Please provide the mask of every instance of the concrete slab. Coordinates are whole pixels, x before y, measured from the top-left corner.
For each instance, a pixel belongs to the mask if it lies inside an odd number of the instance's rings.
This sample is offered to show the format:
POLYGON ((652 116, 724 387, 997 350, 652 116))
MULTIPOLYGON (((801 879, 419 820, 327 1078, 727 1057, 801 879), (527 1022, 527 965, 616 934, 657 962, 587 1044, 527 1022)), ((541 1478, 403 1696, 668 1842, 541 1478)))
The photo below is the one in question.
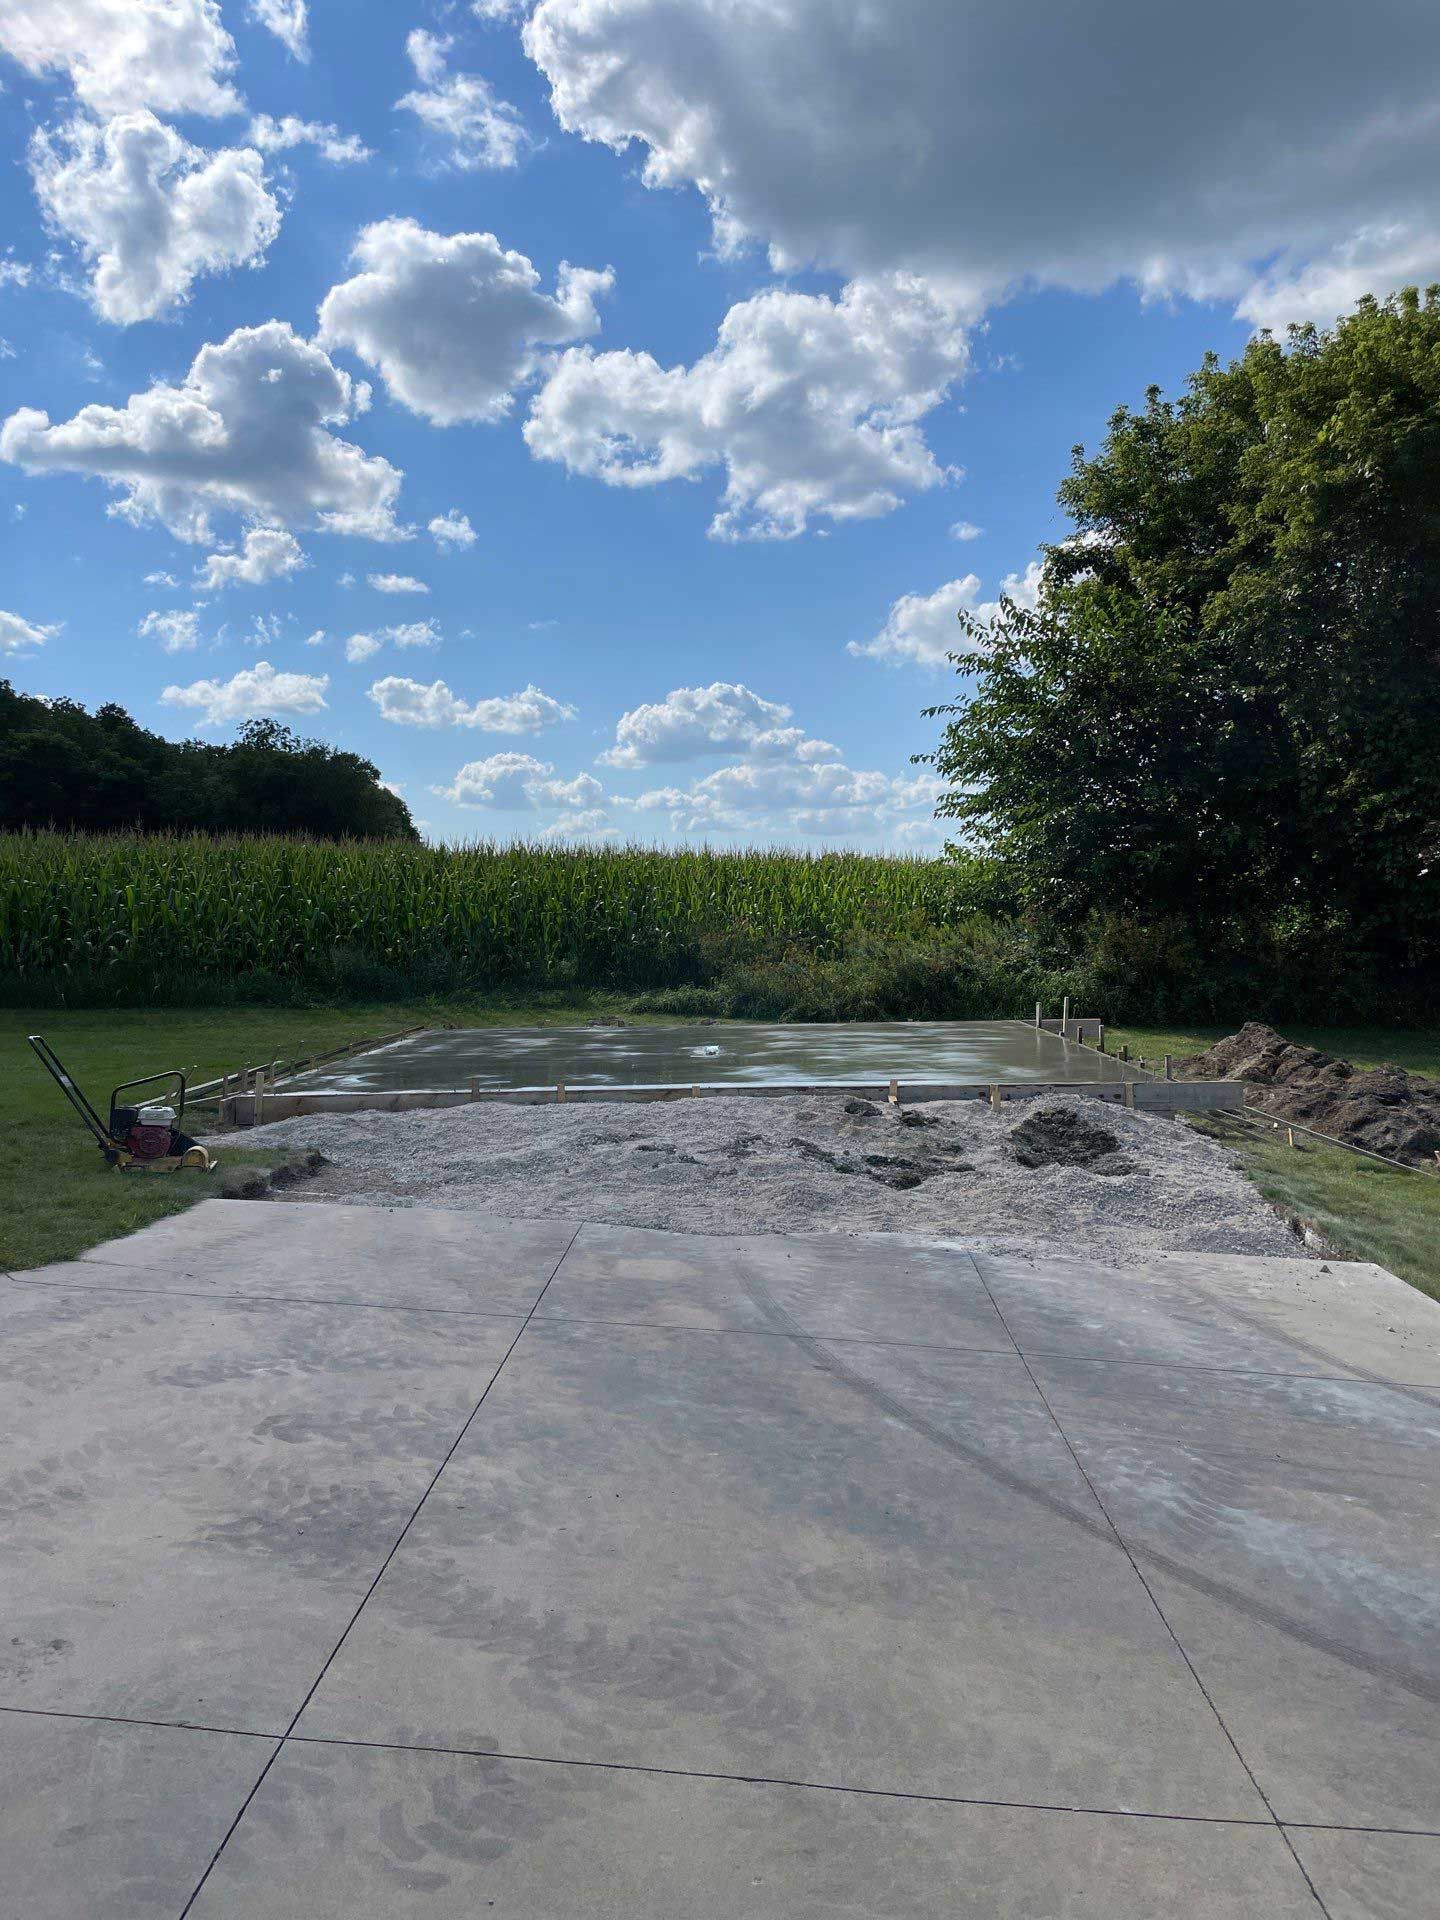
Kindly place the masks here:
POLYGON ((1195 1373, 1034 1358, 1030 1363, 1055 1413, 1278 1815, 1286 1820, 1440 1828, 1440 1778, 1434 1766, 1440 1694, 1440 1396, 1359 1382, 1195 1373))
POLYGON ((194 1920, 355 1920, 468 1920, 492 1910, 510 1920, 677 1920, 876 1920, 876 1916, 945 1916, 945 1920, 1157 1920, 1157 1916, 1234 1920, 1308 1920, 1319 1911, 1280 1834, 1266 1828, 947 1805, 692 1778, 680 1779, 465 1756, 315 1747, 287 1746, 193 1909, 194 1920))
POLYGON ((242 1297, 258 1296, 524 1315, 535 1303, 574 1235, 579 1221, 502 1220, 435 1209, 357 1208, 337 1203, 309 1202, 303 1207, 218 1198, 87 1252, 81 1261, 106 1269, 129 1267, 136 1277, 107 1276, 107 1284, 242 1297))
POLYGON ((1010 1356, 773 1340, 535 1320, 298 1725, 300 1733, 814 1781, 892 1791, 1263 1818, 1263 1806, 1091 1497, 1018 1360, 1010 1356))
POLYGON ((6 1543, 5 1630, 0 1639, 0 1704, 191 1721, 244 1730, 283 1731, 513 1339, 521 1321, 340 1307, 299 1306, 103 1292, 95 1286, 100 1267, 80 1265, 83 1290, 12 1283, 0 1296, 0 1531, 6 1543))
POLYGON ((889 1079, 938 1082, 1114 1082, 1148 1078, 1119 1060, 1023 1021, 794 1024, 725 1022, 667 1026, 432 1029, 282 1080, 282 1092, 391 1093, 416 1090, 468 1089, 472 1081, 489 1090, 547 1087, 699 1085, 755 1086, 794 1083, 884 1084, 889 1079))
POLYGON ((967 1253, 897 1243, 893 1236, 782 1238, 771 1236, 709 1236, 592 1225, 583 1228, 537 1312, 537 1318, 590 1318, 656 1326, 821 1334, 829 1337, 903 1341, 1015 1353, 1011 1340, 967 1253))
POLYGON ((1254 1259, 1243 1256, 1150 1255, 1121 1267, 1041 1249, 1034 1254, 995 1255, 977 1250, 976 1265, 1022 1351, 1181 1366, 1319 1375, 1344 1374, 1440 1385, 1440 1307, 1379 1268, 1365 1267, 1355 1276, 1341 1263, 1254 1259))
POLYGON ((180 1913, 276 1743, 227 1734, 48 1718, 0 1711, 0 1910, 15 1920, 172 1920, 180 1913))
POLYGON ((1440 1875, 1440 1836, 1320 1832, 1295 1830, 1290 1837, 1332 1920, 1415 1920, 1436 1910, 1440 1875))

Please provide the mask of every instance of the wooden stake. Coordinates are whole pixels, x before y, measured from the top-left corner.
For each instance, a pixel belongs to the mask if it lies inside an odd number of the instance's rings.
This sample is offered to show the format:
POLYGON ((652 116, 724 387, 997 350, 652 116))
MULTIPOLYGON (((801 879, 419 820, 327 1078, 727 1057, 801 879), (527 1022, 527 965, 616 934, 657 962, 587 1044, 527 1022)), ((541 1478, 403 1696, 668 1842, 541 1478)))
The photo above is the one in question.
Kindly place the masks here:
POLYGON ((1043 1022, 1043 1018, 1042 1003, 1038 1000, 1035 1004, 1035 1010, 1034 1023, 1037 1030, 1041 1029, 1043 1022))
POLYGON ((1003 1091, 1001 1085, 997 1083, 991 1083, 989 1092, 990 1104, 993 1110, 999 1111, 1003 1097, 1003 1091))
POLYGON ((1105 1025, 1102 1021, 1098 1026, 1097 1041, 1098 1050, 1103 1054, 1106 1052, 1106 1032, 1105 1025))
POLYGON ((556 1088, 556 1097, 557 1103, 565 1103, 567 1099, 566 1087, 564 1083, 557 1083, 556 1088))
POLYGON ((899 1084, 897 1079, 892 1078, 889 1082, 888 1091, 888 1103, 896 1106, 900 1105, 899 1084))
POLYGON ((469 1083, 469 1093, 471 1101, 478 1100, 480 1089, 479 1076, 471 1076, 469 1083))
POLYGON ((1068 1028, 1070 1020, 1070 998, 1067 994, 1062 1000, 1061 1032, 1062 1038, 1068 1037, 1068 1028))
POLYGON ((1135 1107, 1135 1085, 1133 1081, 1126 1080, 1123 1084, 1122 1099, 1125 1106, 1132 1109, 1135 1107))
POLYGON ((1294 1131, 1292 1127, 1287 1126, 1286 1130, 1287 1136, 1287 1143, 1290 1148, 1294 1149, 1296 1144, 1294 1131))
POLYGON ((1129 1059, 1129 1050, 1128 1043, 1122 1043, 1119 1052, 1119 1057, 1123 1063, 1128 1063, 1129 1059))
POLYGON ((1164 1066, 1164 1079, 1170 1082, 1173 1078, 1173 1065, 1172 1056, 1168 1053, 1163 1056, 1164 1066))

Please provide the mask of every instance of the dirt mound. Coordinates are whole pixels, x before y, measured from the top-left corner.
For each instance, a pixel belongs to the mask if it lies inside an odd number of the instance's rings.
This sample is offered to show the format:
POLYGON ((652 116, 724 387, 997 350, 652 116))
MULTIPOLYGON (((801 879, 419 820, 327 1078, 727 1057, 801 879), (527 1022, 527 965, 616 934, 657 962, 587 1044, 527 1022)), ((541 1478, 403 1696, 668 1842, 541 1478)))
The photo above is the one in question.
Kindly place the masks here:
POLYGON ((1134 1165, 1121 1152, 1118 1136, 1069 1108, 1044 1108, 1011 1130, 1010 1137, 1016 1160, 1024 1167, 1037 1168, 1055 1165, 1079 1166, 1104 1175, 1121 1175, 1135 1171, 1134 1165))
POLYGON ((1416 1165, 1430 1165, 1440 1147, 1440 1082, 1389 1064, 1365 1071, 1318 1049, 1290 1042, 1268 1025, 1252 1022, 1205 1052, 1177 1065, 1182 1077, 1242 1079, 1252 1085, 1246 1104, 1281 1119, 1294 1121, 1339 1140, 1416 1165))

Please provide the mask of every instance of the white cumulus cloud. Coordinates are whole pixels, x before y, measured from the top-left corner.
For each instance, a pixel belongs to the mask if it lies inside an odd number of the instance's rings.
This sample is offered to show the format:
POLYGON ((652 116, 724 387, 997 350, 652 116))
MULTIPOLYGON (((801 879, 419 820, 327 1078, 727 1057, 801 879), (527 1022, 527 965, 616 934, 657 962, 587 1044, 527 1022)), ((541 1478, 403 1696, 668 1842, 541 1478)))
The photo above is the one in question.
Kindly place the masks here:
POLYGON ((514 168, 533 143, 515 107, 497 96, 488 82, 478 75, 447 73, 450 40, 417 28, 407 38, 407 52, 421 85, 398 99, 396 107, 415 114, 427 129, 443 141, 448 165, 463 171, 514 168))
POLYGON ((947 477, 925 441, 921 424, 968 365, 963 323, 955 308, 916 279, 850 284, 838 299, 773 289, 730 308, 713 349, 691 366, 664 368, 647 352, 569 350, 534 401, 524 434, 534 454, 615 486, 638 487, 697 476, 712 466, 724 469, 727 486, 710 531, 719 539, 795 537, 817 516, 837 522, 893 511, 908 493, 936 487, 947 477))
POLYGON ((186 300, 196 277, 258 262, 278 232, 282 213, 265 180, 263 156, 249 148, 228 148, 212 153, 195 147, 145 109, 116 116, 102 126, 78 117, 60 130, 38 134, 31 146, 31 165, 37 196, 49 227, 71 241, 88 267, 90 300, 99 316, 118 325, 153 318, 186 300))
POLYGON ((456 509, 450 509, 445 515, 432 518, 428 524, 428 529, 437 547, 443 550, 463 550, 473 545, 478 538, 467 516, 456 509))
MULTIPOLYGON (((1340 288, 1306 284, 1306 269, 1379 229, 1406 229, 1404 278, 1433 279, 1440 270, 1440 125, 1434 76, 1440 55, 1440 10, 1408 0, 1375 0, 1359 32, 1352 0, 1311 0, 1299 39, 1291 4, 1268 0, 1208 17, 1201 33, 1188 10, 1119 0, 1042 0, 1006 8, 971 0, 898 0, 848 7, 831 0, 541 0, 524 28, 525 46, 548 78, 561 126, 619 150, 639 142, 652 186, 694 186, 708 200, 722 247, 760 240, 780 268, 815 263, 855 276, 914 271, 971 299, 989 300, 1024 282, 1089 291, 1126 278, 1148 292, 1228 298, 1277 319, 1329 308, 1340 288)), ((1368 263, 1369 291, 1386 292, 1402 256, 1381 248, 1368 263)))
POLYGON ((672 690, 662 701, 639 706, 624 713, 617 724, 615 745, 599 756, 600 764, 618 768, 633 768, 680 761, 739 748, 748 750, 784 739, 789 746, 803 737, 797 730, 784 727, 791 715, 790 707, 761 697, 742 684, 717 682, 707 687, 683 687, 672 690))
POLYGON ((541 291, 539 274, 525 255, 504 249, 491 233, 438 234, 407 218, 389 218, 363 229, 351 256, 361 271, 330 289, 319 310, 321 344, 348 347, 378 369, 395 399, 439 425, 500 419, 510 409, 515 391, 538 372, 547 351, 594 333, 600 325, 594 300, 612 285, 613 275, 562 264, 554 296, 541 291))
POLYGON ((42 646, 61 631, 60 624, 44 625, 34 623, 12 612, 0 610, 0 654, 15 654, 42 646))
POLYGON ((250 18, 277 37, 293 57, 302 62, 309 61, 307 0, 249 0, 248 11, 250 18))
POLYGON ((436 793, 458 805, 516 811, 558 807, 573 811, 593 806, 604 796, 601 783, 584 772, 570 779, 557 778, 554 766, 525 753, 504 752, 461 766, 450 786, 433 788, 436 793))
MULTIPOLYGON (((947 668, 950 654, 970 650, 971 645, 957 623, 963 609, 982 622, 992 619, 999 609, 999 600, 981 601, 981 578, 972 572, 925 595, 911 593, 900 596, 891 607, 883 628, 871 640, 850 642, 846 650, 854 656, 875 659, 890 664, 907 664, 939 669, 947 668)), ((1033 608, 1037 604, 1044 571, 1040 562, 1030 562, 1024 573, 1006 575, 1000 593, 1023 607, 1033 608)))
POLYGON ((120 406, 89 405, 61 424, 34 408, 20 408, 0 426, 0 457, 30 472, 68 472, 97 477, 120 493, 110 510, 138 524, 153 519, 187 542, 209 540, 212 515, 225 512, 272 525, 306 525, 383 540, 403 537, 393 512, 403 475, 381 456, 369 456, 331 431, 364 410, 369 393, 284 322, 273 321, 201 347, 183 384, 158 382, 120 406))
POLYGON ((199 610, 153 610, 145 614, 138 624, 137 632, 140 637, 159 641, 164 652, 171 653, 193 650, 198 644, 199 610))
POLYGON ((170 685, 159 696, 165 705, 202 714, 202 725, 217 726, 255 717, 310 714, 325 709, 330 676, 278 671, 264 659, 251 668, 241 670, 227 681, 199 680, 187 686, 170 685))
POLYGON ((428 685, 406 678, 390 676, 373 683, 368 693, 383 719, 398 724, 430 728, 457 726, 510 735, 533 734, 576 717, 576 709, 558 701, 531 684, 518 693, 466 702, 439 679, 428 685))
POLYGON ((277 119, 267 114, 260 114, 251 121, 247 136, 251 144, 264 153, 284 152, 303 146, 312 146, 323 160, 334 165, 356 164, 372 158, 372 152, 358 136, 342 134, 334 123, 303 120, 291 114, 277 119))
POLYGON ((246 530, 240 552, 217 552, 207 557, 197 576, 197 585, 205 589, 219 589, 231 584, 259 585, 276 578, 287 578, 305 567, 306 560, 298 541, 289 532, 273 527, 256 527, 246 530))
POLYGON ((345 656, 348 663, 357 664, 371 658, 380 651, 383 645, 383 639, 372 634, 364 633, 357 633, 350 636, 345 643, 345 656))
POLYGON ((413 576, 390 572, 367 574, 368 583, 374 590, 387 594, 428 594, 430 590, 428 584, 413 576))
POLYGON ((241 103, 228 78, 235 61, 234 43, 222 25, 218 0, 6 0, 0 11, 0 48, 36 76, 63 75, 69 79, 79 100, 100 116, 147 105, 159 112, 222 116, 239 110, 241 103))

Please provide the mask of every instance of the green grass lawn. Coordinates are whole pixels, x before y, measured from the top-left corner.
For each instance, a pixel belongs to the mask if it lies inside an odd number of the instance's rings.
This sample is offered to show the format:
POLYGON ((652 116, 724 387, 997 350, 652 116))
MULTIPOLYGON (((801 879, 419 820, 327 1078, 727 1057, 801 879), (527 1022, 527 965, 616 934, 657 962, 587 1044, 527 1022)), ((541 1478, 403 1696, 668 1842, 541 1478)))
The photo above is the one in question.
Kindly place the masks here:
MULTIPOLYGON (((384 1004, 308 1009, 230 1007, 208 1010, 0 1012, 0 1270, 19 1271, 65 1259, 223 1190, 223 1171, 279 1158, 227 1144, 220 1175, 126 1175, 109 1168, 25 1043, 29 1031, 43 1032, 103 1114, 112 1085, 143 1073, 180 1066, 198 1083, 248 1064, 301 1057, 413 1025, 575 1024, 621 1008, 615 996, 495 995, 467 1004, 384 1004)), ((1233 1147, 1265 1194, 1319 1227, 1339 1248, 1387 1266, 1440 1299, 1440 1179, 1393 1171, 1341 1151, 1307 1144, 1304 1152, 1231 1128, 1233 1147)), ((1291 1035, 1368 1066, 1386 1059, 1440 1075, 1440 1030, 1296 1029, 1291 1035)), ((1110 1037, 1151 1059, 1194 1052, 1222 1035, 1222 1029, 1181 1032, 1116 1028, 1110 1037)))
MULTIPOLYGON (((1410 1029, 1290 1026, 1282 1028, 1286 1039, 1318 1048, 1366 1069, 1390 1063, 1440 1079, 1440 1027, 1410 1029)), ((1127 1027, 1107 1028, 1107 1047, 1128 1043, 1133 1057, 1143 1056, 1150 1061, 1159 1061, 1167 1052, 1176 1058, 1200 1052, 1237 1030, 1232 1026, 1173 1030, 1127 1027)))
POLYGON ((0 1271, 17 1271, 72 1258, 81 1251, 224 1191, 223 1170, 283 1158, 226 1146, 220 1174, 125 1174, 107 1166, 93 1141, 25 1042, 31 1031, 44 1035, 104 1118, 112 1086, 143 1074, 179 1067, 197 1084, 249 1064, 298 1058, 417 1024, 528 1024, 585 1021, 612 1006, 605 1000, 497 996, 470 1006, 377 1005, 311 1009, 229 1007, 210 1010, 0 1011, 0 1271))

